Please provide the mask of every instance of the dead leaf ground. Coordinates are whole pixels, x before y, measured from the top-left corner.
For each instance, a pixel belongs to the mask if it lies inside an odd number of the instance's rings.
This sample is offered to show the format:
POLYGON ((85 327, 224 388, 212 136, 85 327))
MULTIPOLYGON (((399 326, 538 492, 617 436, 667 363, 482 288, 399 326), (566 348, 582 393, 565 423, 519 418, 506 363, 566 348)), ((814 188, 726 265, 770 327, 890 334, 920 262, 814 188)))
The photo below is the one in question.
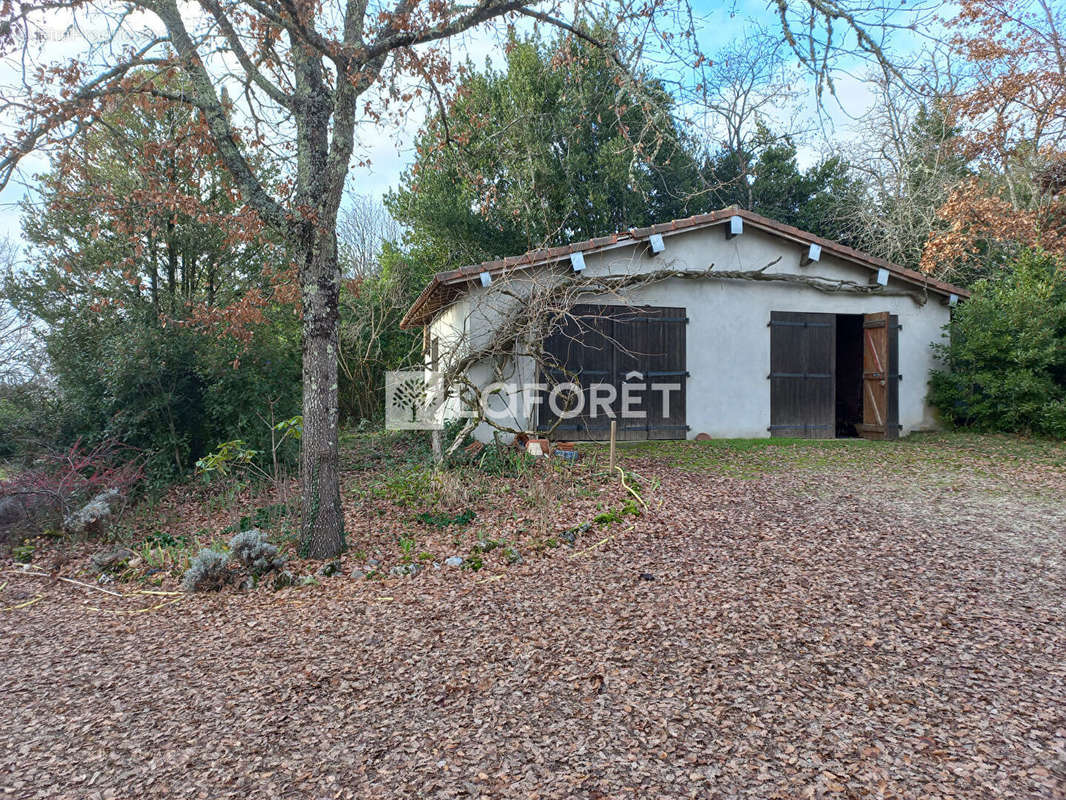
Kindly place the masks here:
POLYGON ((503 571, 428 571, 412 579, 373 581, 333 578, 316 587, 189 598, 145 595, 117 598, 68 585, 3 573, 0 606, 30 605, 0 612, 0 790, 17 798, 527 797, 590 798, 753 797, 1062 798, 1066 789, 1066 448, 990 437, 938 437, 910 443, 796 448, 659 445, 627 449, 627 465, 653 484, 652 513, 611 525, 608 542, 592 535, 503 571))

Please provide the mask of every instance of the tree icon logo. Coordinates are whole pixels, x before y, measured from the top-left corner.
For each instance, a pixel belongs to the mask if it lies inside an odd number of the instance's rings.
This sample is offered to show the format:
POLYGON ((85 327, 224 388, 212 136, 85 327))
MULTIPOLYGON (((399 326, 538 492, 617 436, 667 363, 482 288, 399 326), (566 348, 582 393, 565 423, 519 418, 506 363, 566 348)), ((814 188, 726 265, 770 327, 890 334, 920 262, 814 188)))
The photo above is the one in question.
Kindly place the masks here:
POLYGON ((442 428, 442 424, 437 418, 437 411, 442 401, 439 390, 440 381, 438 373, 422 370, 400 370, 386 372, 386 428, 390 430, 430 430, 442 428))

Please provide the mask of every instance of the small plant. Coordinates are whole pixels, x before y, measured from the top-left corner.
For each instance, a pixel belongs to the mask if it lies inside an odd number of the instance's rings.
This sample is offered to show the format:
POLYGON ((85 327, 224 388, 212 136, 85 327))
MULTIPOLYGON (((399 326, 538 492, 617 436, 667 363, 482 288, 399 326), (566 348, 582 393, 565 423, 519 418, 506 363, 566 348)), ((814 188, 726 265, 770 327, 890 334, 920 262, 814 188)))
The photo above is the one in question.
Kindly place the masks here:
POLYGON ((374 493, 402 505, 411 506, 424 502, 425 498, 434 494, 432 476, 430 471, 420 466, 416 465, 409 468, 395 471, 386 475, 383 487, 374 493))
POLYGON ((36 549, 34 543, 24 540, 23 544, 13 547, 11 552, 13 557, 16 562, 27 564, 31 562, 36 549))
POLYGON ((424 524, 435 527, 449 527, 453 525, 467 525, 475 519, 476 515, 473 510, 468 509, 460 513, 454 515, 441 512, 436 513, 428 512, 423 512, 417 515, 417 519, 424 524))
POLYGON ((627 515, 639 516, 641 512, 635 501, 631 499, 625 502, 622 507, 610 509, 596 516, 593 521, 598 525, 606 525, 621 521, 627 515))
POLYGON ((277 547, 266 540, 261 531, 254 529, 239 532, 233 536, 230 542, 230 557, 246 569, 252 576, 257 578, 273 570, 281 570, 285 564, 285 559, 279 556, 277 547))
POLYGON ((341 570, 341 563, 339 559, 334 559, 324 564, 317 572, 317 576, 328 578, 340 574, 341 570))
POLYGON ((184 534, 178 537, 162 531, 156 531, 145 537, 144 543, 147 547, 156 548, 167 548, 184 547, 188 545, 188 536, 184 534))
POLYGON ((482 557, 475 549, 463 561, 461 568, 473 571, 478 571, 485 565, 482 557))
POLYGON ((550 537, 546 539, 534 539, 531 543, 531 548, 534 552, 541 553, 546 550, 555 548, 559 546, 559 540, 553 537, 550 537))
POLYGON ((183 536, 176 539, 168 534, 154 534, 145 539, 137 553, 147 567, 151 570, 185 571, 190 563, 188 548, 189 544, 187 537, 183 536))
POLYGON ((229 581, 230 573, 228 566, 228 555, 205 547, 192 561, 182 580, 182 587, 185 591, 192 592, 219 590, 229 581))
POLYGON ((404 560, 409 560, 414 549, 416 541, 413 537, 407 536, 400 536, 398 539, 398 543, 404 560))
POLYGON ((537 460, 523 449, 496 443, 486 447, 482 452, 471 460, 471 464, 479 470, 487 474, 504 477, 520 477, 529 472, 537 460))
POLYGON ((593 521, 598 525, 608 525, 622 520, 622 513, 620 509, 610 509, 596 516, 593 521))
POLYGON ((253 466, 256 458, 261 452, 249 448, 243 440, 238 439, 221 443, 210 453, 197 461, 195 466, 198 471, 205 474, 216 473, 220 475, 227 475, 236 469, 253 466))
POLYGON ((257 413, 260 419, 270 430, 271 446, 268 454, 249 448, 244 440, 238 439, 220 443, 214 451, 196 462, 196 470, 202 474, 216 474, 226 476, 235 471, 242 472, 270 482, 278 490, 284 485, 285 472, 281 457, 282 449, 287 441, 301 439, 303 418, 299 415, 279 421, 275 417, 276 398, 268 401, 270 420, 257 413), (269 456, 270 464, 265 466, 259 462, 265 461, 264 455, 269 456))
POLYGON ((295 584, 295 578, 290 572, 282 570, 274 577, 273 584, 273 588, 276 590, 288 587, 295 584))

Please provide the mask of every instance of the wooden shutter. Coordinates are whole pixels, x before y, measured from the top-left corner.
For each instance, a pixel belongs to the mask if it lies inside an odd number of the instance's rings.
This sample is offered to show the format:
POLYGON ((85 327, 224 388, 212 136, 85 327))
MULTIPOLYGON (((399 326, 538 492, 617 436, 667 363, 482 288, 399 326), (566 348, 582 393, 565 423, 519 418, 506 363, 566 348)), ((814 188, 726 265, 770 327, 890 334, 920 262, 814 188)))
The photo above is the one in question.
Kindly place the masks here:
POLYGON ((835 392, 836 320, 833 314, 771 311, 770 331, 771 339, 770 404, 770 432, 773 437, 835 438, 835 392))
MULTIPOLYGON (((653 313, 652 309, 642 308, 614 307, 612 334, 615 340, 614 383, 618 398, 613 410, 619 415, 617 421, 617 438, 622 441, 647 439, 647 419, 623 419, 621 415, 623 387, 629 374, 636 373, 641 377, 634 377, 633 383, 638 385, 644 382, 643 376, 646 369, 650 352, 654 347, 649 338, 648 318, 653 313)), ((647 413, 646 405, 632 406, 647 413)))
POLYGON ((686 420, 687 398, 686 338, 688 321, 686 309, 678 307, 662 307, 654 310, 656 315, 648 319, 649 356, 644 365, 645 380, 649 386, 644 405, 648 412, 647 439, 686 439, 688 431, 686 420), (654 384, 678 384, 678 389, 667 394, 649 388, 654 384))
POLYGON ((899 375, 898 317, 885 312, 864 315, 863 329, 863 423, 857 427, 861 436, 870 439, 897 439, 900 432, 898 394, 899 375))

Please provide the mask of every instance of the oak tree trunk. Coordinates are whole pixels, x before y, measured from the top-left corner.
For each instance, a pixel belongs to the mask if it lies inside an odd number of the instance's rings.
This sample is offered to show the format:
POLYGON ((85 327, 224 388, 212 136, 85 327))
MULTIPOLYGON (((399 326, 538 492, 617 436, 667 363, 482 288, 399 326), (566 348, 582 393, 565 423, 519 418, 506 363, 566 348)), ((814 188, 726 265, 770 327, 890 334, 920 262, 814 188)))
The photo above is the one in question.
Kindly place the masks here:
POLYGON ((303 426, 301 456, 302 522, 302 552, 306 557, 320 559, 331 558, 340 554, 345 547, 343 514, 341 506, 338 449, 339 426, 337 361, 339 273, 335 236, 332 230, 319 229, 308 234, 301 263, 300 276, 303 311, 303 426))

